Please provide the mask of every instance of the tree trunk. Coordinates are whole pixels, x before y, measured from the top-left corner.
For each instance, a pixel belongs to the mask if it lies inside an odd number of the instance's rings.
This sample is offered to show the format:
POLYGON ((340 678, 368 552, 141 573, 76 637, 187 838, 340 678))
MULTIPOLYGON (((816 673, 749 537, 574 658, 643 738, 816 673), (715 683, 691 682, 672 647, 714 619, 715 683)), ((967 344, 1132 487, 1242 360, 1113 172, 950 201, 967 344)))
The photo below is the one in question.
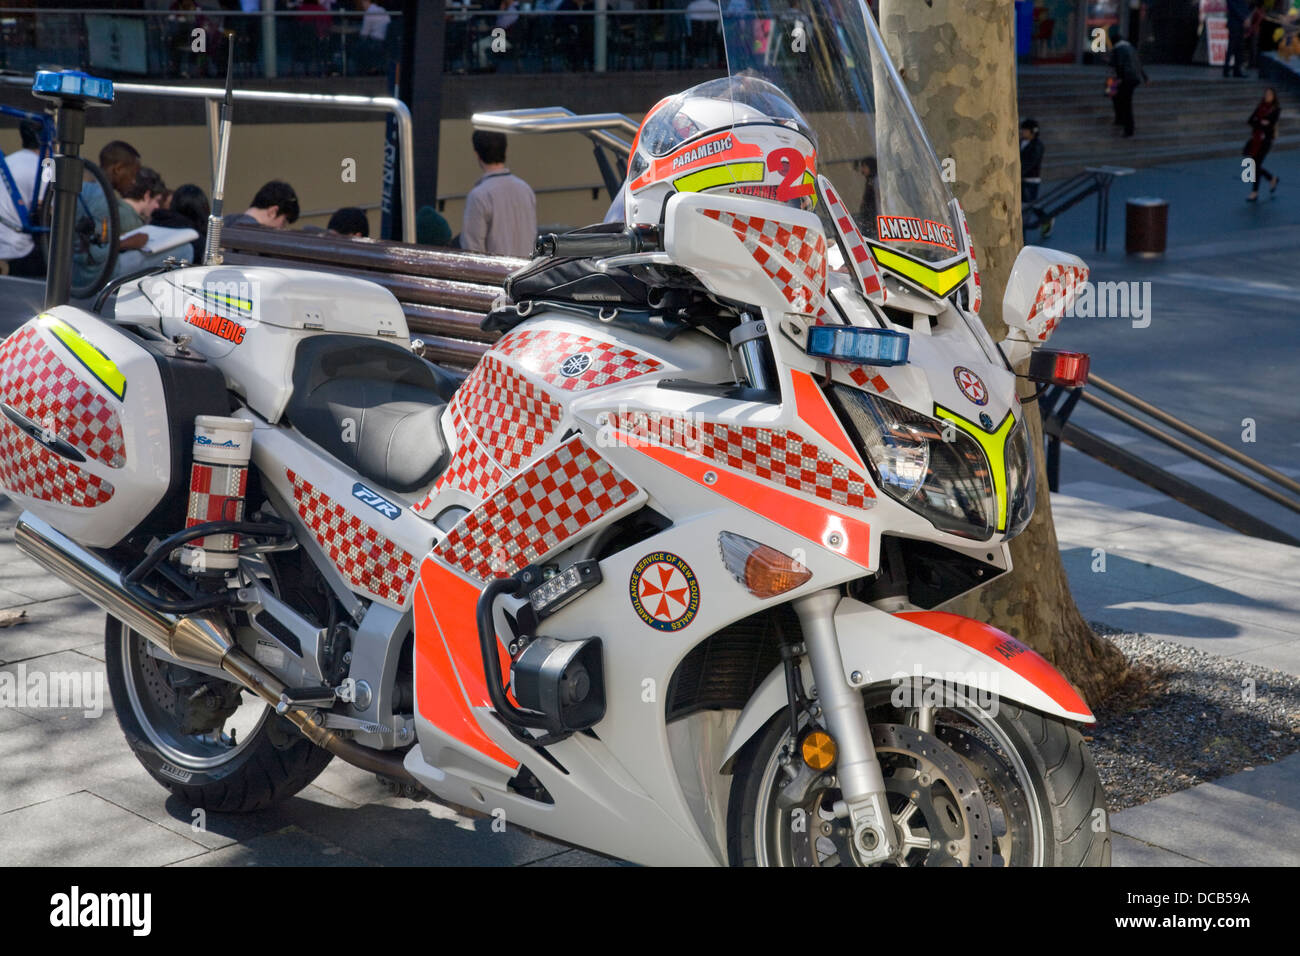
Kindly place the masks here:
MULTIPOLYGON (((1002 299, 1013 262, 1021 247, 1020 170, 1012 3, 1007 0, 880 0, 880 31, 941 161, 951 156, 956 179, 951 185, 966 214, 978 258, 983 293, 982 320, 996 340, 1008 332, 1001 320, 1002 299)), ((1028 529, 1012 542, 1013 572, 954 603, 953 610, 988 622, 1025 641, 1063 671, 1093 705, 1106 697, 1128 669, 1121 653, 1094 635, 1073 601, 1053 525, 1044 458, 1042 426, 1036 405, 1024 407, 1037 465, 1037 509, 1028 529)), ((1022 397, 1033 393, 1024 379, 1020 379, 1022 397)))

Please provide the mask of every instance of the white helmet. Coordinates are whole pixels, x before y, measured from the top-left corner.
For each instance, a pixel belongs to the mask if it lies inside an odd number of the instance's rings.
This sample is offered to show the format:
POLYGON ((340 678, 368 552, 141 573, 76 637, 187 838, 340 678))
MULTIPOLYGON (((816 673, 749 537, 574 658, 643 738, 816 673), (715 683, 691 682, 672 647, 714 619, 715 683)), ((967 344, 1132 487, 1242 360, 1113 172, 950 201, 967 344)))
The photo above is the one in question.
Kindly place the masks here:
POLYGON ((788 97, 772 84, 756 76, 743 74, 705 82, 658 103, 644 118, 633 144, 625 190, 625 221, 629 224, 660 224, 665 201, 675 192, 717 192, 739 194, 811 210, 816 202, 816 140, 811 128, 788 97))

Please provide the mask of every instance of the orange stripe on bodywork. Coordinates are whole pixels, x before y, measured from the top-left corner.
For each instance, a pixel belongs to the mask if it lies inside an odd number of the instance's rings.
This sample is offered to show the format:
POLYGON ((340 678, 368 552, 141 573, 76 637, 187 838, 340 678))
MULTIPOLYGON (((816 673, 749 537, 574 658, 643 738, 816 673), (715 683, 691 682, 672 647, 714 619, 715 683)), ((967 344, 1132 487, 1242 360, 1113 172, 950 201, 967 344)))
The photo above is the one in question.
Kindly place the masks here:
POLYGON ((865 471, 866 466, 857 452, 834 411, 830 406, 821 389, 809 373, 799 370, 791 370, 792 383, 798 417, 865 471))
POLYGON ((864 567, 870 567, 870 526, 866 523, 785 493, 765 484, 718 468, 694 456, 642 440, 614 429, 617 439, 703 487, 807 539, 864 567), (834 532, 840 535, 840 545, 830 545, 829 539, 834 532), (714 476, 712 481, 705 481, 706 472, 714 476))
MULTIPOLYGON (((486 736, 470 708, 470 704, 490 707, 479 647, 475 614, 479 589, 430 559, 422 564, 413 604, 415 631, 415 676, 420 714, 438 728, 470 749, 512 769, 518 768, 518 762, 486 736), (439 613, 433 610, 430 594, 437 594, 439 613)), ((503 656, 503 673, 508 673, 510 662, 503 649, 499 648, 503 656)))
POLYGON ((947 612, 928 611, 898 612, 897 617, 947 636, 1006 666, 1041 690, 1064 710, 1072 714, 1087 715, 1083 722, 1092 722, 1094 718, 1087 704, 1062 675, 1042 656, 1015 638, 988 624, 947 612))

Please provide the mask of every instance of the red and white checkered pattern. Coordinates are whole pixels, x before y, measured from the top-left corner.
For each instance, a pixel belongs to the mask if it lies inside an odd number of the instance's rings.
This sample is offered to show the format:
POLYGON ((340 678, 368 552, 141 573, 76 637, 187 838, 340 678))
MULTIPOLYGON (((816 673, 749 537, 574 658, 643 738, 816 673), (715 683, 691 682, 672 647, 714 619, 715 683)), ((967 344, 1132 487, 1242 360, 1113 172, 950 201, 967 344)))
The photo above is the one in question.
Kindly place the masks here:
POLYGON ((122 428, 118 415, 87 381, 90 375, 78 366, 65 363, 34 327, 28 325, 7 338, 0 347, 0 389, 6 402, 19 412, 75 447, 87 456, 114 468, 122 468, 126 463, 122 428))
POLYGON ((549 384, 568 391, 579 391, 601 387, 661 370, 664 366, 657 360, 632 349, 571 333, 540 330, 520 330, 506 336, 493 345, 493 351, 511 357, 522 368, 545 379, 549 384), (577 355, 586 355, 590 363, 580 374, 569 376, 562 374, 561 367, 565 359, 577 355))
POLYGON ((471 432, 507 473, 513 473, 533 457, 558 426, 563 411, 545 390, 529 382, 516 371, 489 354, 482 359, 453 396, 452 405, 463 417, 471 432))
POLYGON ((490 458, 479 442, 471 433, 454 401, 451 407, 451 416, 453 427, 458 439, 458 445, 447 467, 439 477, 430 493, 424 500, 413 506, 414 511, 423 516, 432 506, 437 495, 446 488, 458 489, 483 500, 502 484, 506 476, 499 466, 490 458))
POLYGON ((831 218, 848 251, 850 264, 868 298, 879 304, 884 304, 887 298, 887 292, 878 268, 855 222, 830 182, 823 176, 819 176, 818 181, 831 218))
POLYGON ((109 501, 115 488, 109 482, 79 468, 71 462, 47 449, 6 419, 0 417, 0 482, 7 491, 41 500, 57 502, 75 507, 94 507, 109 501))
POLYGON ((795 432, 749 427, 735 427, 713 422, 702 422, 695 426, 683 418, 652 413, 611 414, 611 421, 618 430, 648 443, 676 447, 774 483, 845 506, 862 509, 873 507, 875 496, 865 479, 795 432))
POLYGON ((1078 287, 1087 280, 1090 271, 1086 268, 1063 264, 1058 264, 1050 267, 1045 273, 1034 302, 1026 319, 1030 334, 1042 342, 1049 337, 1060 322, 1067 306, 1077 295, 1078 287))
POLYGON ((851 380, 860 387, 868 388, 884 397, 893 398, 893 394, 887 381, 879 373, 869 374, 860 367, 854 367, 848 373, 851 380))
POLYGON ((971 299, 972 311, 976 313, 980 311, 982 303, 982 287, 973 242, 967 221, 963 210, 958 205, 960 221, 965 235, 965 242, 971 270, 971 299))
POLYGON ((434 555, 482 580, 512 574, 550 554, 588 525, 611 513, 637 495, 638 487, 620 475, 580 438, 575 435, 503 486, 489 500, 465 517, 434 550, 434 555))
MULTIPOLYGON (((214 465, 195 461, 192 465, 189 500, 185 528, 211 521, 242 519, 248 472, 247 466, 214 465)), ((235 551, 238 547, 239 535, 217 535, 209 545, 202 537, 191 542, 194 547, 209 547, 219 551, 235 551)))
POLYGON ((404 604, 417 573, 417 560, 391 540, 379 534, 377 530, 338 504, 292 470, 285 470, 293 489, 294 501, 298 513, 339 571, 355 586, 399 606, 404 604))
POLYGON ((823 311, 826 288, 825 240, 820 232, 770 219, 738 215, 720 210, 701 209, 703 215, 730 227, 766 274, 776 283, 794 311, 804 314, 819 314, 823 311))

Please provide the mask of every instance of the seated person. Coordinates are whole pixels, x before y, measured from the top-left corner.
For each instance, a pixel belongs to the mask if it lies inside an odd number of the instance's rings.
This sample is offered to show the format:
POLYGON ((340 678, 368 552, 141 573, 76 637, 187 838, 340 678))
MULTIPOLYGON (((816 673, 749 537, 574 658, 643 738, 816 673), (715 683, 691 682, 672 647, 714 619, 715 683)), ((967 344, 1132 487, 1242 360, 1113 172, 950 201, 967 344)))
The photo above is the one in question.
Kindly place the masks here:
POLYGON ((328 223, 326 232, 332 235, 351 238, 369 238, 369 224, 365 211, 357 207, 344 207, 336 211, 331 217, 328 223))
POLYGON ((167 191, 160 175, 153 168, 141 167, 132 185, 122 192, 119 202, 119 218, 120 232, 124 234, 151 222, 155 211, 161 206, 164 195, 167 191))
MULTIPOLYGON (((194 184, 184 184, 171 193, 170 203, 154 211, 152 224, 170 228, 191 228, 199 233, 199 238, 193 241, 190 253, 191 262, 197 264, 203 261, 210 206, 208 199, 202 188, 194 184)), ((183 254, 180 249, 172 253, 179 256, 183 254)))
MULTIPOLYGON (((99 164, 116 194, 123 194, 133 190, 141 170, 140 153, 124 141, 116 140, 109 143, 99 152, 99 164)), ((131 237, 119 239, 119 253, 113 276, 121 276, 162 263, 167 254, 147 255, 141 251, 148 241, 148 237, 142 233, 131 237)), ((106 256, 106 250, 93 244, 73 249, 73 284, 81 285, 93 280, 101 268, 106 256)), ((87 214, 97 223, 108 219, 108 202, 118 202, 118 195, 105 197, 97 181, 91 179, 83 183, 78 211, 78 219, 87 214)))
POLYGON ((265 184, 259 189, 250 206, 243 214, 228 214, 223 218, 224 226, 234 226, 258 225, 274 229, 284 229, 298 220, 299 210, 298 198, 292 187, 286 182, 274 180, 265 184))

